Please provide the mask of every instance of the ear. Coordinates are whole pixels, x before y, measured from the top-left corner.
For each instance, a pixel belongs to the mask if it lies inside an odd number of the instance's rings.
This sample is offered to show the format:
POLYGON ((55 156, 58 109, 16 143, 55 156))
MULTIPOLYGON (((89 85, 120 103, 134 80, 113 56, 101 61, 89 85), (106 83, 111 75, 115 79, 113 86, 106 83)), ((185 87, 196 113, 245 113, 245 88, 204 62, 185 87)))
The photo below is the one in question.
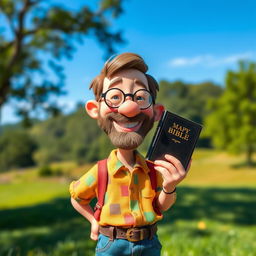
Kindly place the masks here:
POLYGON ((159 121, 161 117, 163 112, 164 112, 165 109, 163 105, 161 104, 156 104, 153 106, 154 114, 154 121, 159 121))
POLYGON ((99 103, 95 100, 89 100, 91 101, 87 101, 85 105, 85 108, 89 116, 94 119, 98 119, 98 114, 99 116, 98 112, 99 108, 99 103))

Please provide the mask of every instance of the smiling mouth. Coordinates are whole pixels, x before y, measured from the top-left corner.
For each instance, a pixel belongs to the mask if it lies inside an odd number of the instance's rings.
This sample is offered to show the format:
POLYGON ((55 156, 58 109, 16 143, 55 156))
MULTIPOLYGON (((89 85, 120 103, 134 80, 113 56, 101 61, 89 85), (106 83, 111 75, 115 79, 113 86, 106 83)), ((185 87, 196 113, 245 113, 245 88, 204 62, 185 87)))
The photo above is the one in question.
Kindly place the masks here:
POLYGON ((139 130, 142 124, 142 122, 124 122, 126 123, 118 122, 114 122, 116 121, 113 122, 115 129, 119 132, 135 132, 139 130))

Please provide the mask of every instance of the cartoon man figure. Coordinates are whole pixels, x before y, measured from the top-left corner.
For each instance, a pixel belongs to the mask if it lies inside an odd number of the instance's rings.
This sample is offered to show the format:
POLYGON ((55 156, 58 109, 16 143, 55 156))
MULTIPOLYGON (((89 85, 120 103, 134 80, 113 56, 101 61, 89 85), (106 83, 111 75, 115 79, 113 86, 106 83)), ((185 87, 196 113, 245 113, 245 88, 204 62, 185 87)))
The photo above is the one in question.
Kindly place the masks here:
POLYGON ((113 255, 117 256, 132 255, 159 256, 161 251, 161 245, 156 234, 158 221, 163 217, 161 213, 157 213, 153 205, 154 198, 156 198, 156 205, 160 212, 164 212, 174 204, 176 197, 176 185, 185 178, 186 173, 180 161, 171 155, 165 155, 165 160, 156 160, 154 164, 157 175, 157 190, 152 189, 147 162, 144 158, 136 149, 142 142, 144 138, 152 127, 154 122, 159 120, 164 109, 163 105, 155 103, 159 87, 154 78, 146 73, 148 68, 144 61, 139 55, 131 53, 123 53, 113 58, 106 63, 101 72, 92 82, 90 88, 94 90, 95 100, 91 100, 86 103, 86 111, 93 118, 98 120, 98 124, 107 134, 116 149, 111 152, 107 160, 108 180, 104 203, 99 222, 94 218, 94 212, 88 203, 98 195, 97 187, 98 181, 98 165, 93 166, 90 170, 77 181, 73 181, 70 186, 71 200, 73 207, 91 223, 91 239, 97 240, 96 255, 113 255))

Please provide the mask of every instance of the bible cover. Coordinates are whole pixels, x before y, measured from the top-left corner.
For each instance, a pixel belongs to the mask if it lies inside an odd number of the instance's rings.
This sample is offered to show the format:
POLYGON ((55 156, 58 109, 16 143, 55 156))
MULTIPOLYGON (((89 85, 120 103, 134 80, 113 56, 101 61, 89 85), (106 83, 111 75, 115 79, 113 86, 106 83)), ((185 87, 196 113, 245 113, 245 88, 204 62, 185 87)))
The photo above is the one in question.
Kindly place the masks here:
POLYGON ((152 161, 160 159, 164 159, 164 154, 169 154, 179 159, 183 165, 184 169, 186 170, 188 166, 190 160, 199 137, 202 127, 200 124, 184 118, 176 114, 166 111, 165 110, 158 125, 154 135, 146 157, 147 159, 152 161))

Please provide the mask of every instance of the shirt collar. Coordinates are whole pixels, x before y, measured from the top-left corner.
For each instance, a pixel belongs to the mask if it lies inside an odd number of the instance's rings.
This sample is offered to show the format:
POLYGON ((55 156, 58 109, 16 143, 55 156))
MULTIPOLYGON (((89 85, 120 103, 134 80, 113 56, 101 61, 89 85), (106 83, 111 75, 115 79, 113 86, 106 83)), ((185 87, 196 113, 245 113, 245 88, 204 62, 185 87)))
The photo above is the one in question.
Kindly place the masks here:
MULTIPOLYGON (((123 163, 117 158, 117 149, 113 149, 115 150, 112 150, 108 158, 108 170, 110 174, 115 175, 118 171, 124 167, 123 163)), ((146 173, 150 172, 145 159, 136 149, 135 151, 135 164, 133 168, 139 168, 145 172, 146 173)))

